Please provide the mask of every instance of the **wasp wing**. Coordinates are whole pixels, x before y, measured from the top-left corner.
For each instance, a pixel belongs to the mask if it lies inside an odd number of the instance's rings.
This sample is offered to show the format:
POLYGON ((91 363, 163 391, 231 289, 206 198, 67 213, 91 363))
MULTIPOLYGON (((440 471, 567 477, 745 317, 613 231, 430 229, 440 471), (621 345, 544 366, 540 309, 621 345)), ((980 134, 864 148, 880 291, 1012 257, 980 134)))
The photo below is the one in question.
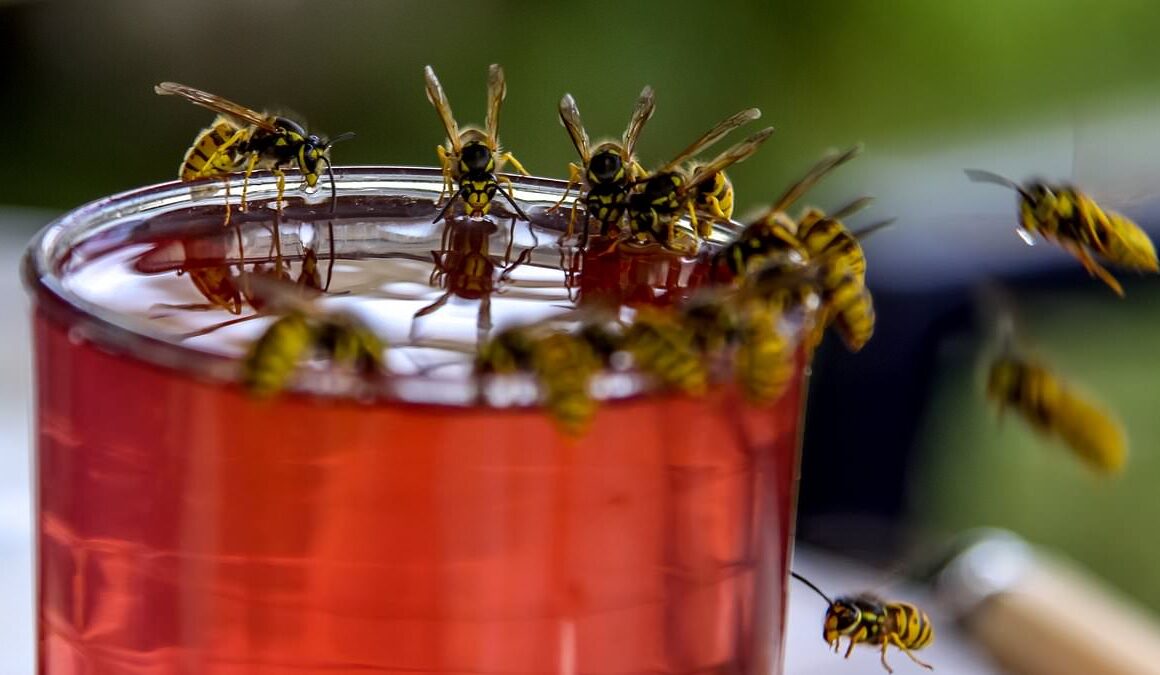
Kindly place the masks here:
POLYGON ((498 142, 498 134, 499 116, 502 103, 506 96, 506 82, 503 69, 497 64, 489 65, 487 100, 487 111, 485 125, 485 129, 490 148, 494 150, 499 147, 498 142))
POLYGON ((751 121, 758 119, 761 114, 759 109, 751 108, 739 112, 721 121, 682 151, 674 158, 660 169, 656 173, 663 173, 671 171, 703 150, 716 143, 731 131, 751 121))
POLYGON ((245 125, 252 125, 267 131, 277 131, 271 116, 245 107, 222 97, 188 86, 172 82, 162 82, 154 87, 155 93, 162 95, 176 95, 184 98, 195 104, 221 114, 231 117, 245 125))
POLYGON ((447 137, 451 144, 453 151, 457 154, 461 152, 462 148, 459 129, 454 117, 447 97, 432 67, 428 65, 424 70, 426 85, 426 96, 436 110, 444 125, 447 137))
POLYGON ((561 123, 567 131, 586 169, 591 156, 589 138, 582 124, 579 111, 575 101, 571 94, 565 94, 559 104, 559 111, 561 123))
POLYGON ((651 118, 655 111, 655 97, 651 86, 646 85, 642 90, 634 107, 630 121, 622 137, 622 145, 627 159, 631 160, 634 154, 635 145, 646 122, 651 118))
POLYGON ((785 193, 775 201, 773 205, 761 216, 760 220, 768 219, 774 214, 785 210, 804 195, 833 170, 857 156, 862 150, 862 146, 859 144, 842 153, 829 153, 808 170, 806 174, 798 181, 789 187, 785 193))
POLYGON ((687 194, 700 184, 732 165, 743 161, 755 153, 764 142, 771 136, 774 131, 773 127, 768 127, 723 152, 708 163, 698 167, 689 181, 682 186, 682 192, 687 194))

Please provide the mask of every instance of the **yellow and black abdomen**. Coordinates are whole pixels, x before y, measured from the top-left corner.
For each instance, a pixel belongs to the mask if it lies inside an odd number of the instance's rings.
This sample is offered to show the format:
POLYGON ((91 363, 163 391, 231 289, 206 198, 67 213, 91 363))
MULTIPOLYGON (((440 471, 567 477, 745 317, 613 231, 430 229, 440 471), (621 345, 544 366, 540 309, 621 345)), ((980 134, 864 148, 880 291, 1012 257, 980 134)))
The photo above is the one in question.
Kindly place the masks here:
POLYGON ((854 275, 839 267, 826 265, 823 282, 823 315, 825 324, 832 321, 850 351, 857 352, 868 342, 873 335, 876 319, 871 294, 863 282, 854 275))
POLYGON ((744 323, 735 353, 734 366, 737 379, 749 401, 759 404, 767 404, 775 401, 784 393, 794 374, 794 345, 787 335, 780 330, 778 324, 780 313, 778 303, 758 301, 753 301, 744 313, 744 323))
POLYGON ((797 236, 809 252, 811 258, 824 257, 825 264, 839 268, 855 276, 858 281, 864 283, 866 264, 864 253, 856 237, 852 234, 837 220, 824 217, 820 212, 810 211, 803 217, 798 226, 797 236))
POLYGON ((653 376, 668 386, 673 386, 689 394, 698 395, 703 393, 707 385, 708 375, 704 361, 696 345, 696 339, 692 330, 675 317, 663 310, 642 306, 625 334, 624 347, 632 356, 636 365, 641 371, 653 376))
POLYGON ((203 178, 227 175, 242 168, 244 139, 248 132, 223 116, 218 116, 211 126, 201 131, 187 152, 179 170, 179 180, 190 181, 203 178))
POLYGON ((546 335, 535 342, 531 355, 531 365, 542 390, 545 405, 563 429, 573 435, 583 431, 596 409, 596 402, 591 396, 589 390, 590 380, 601 367, 600 358, 588 343, 574 335, 562 332, 557 332, 546 335))
POLYGON ((1003 357, 996 360, 991 366, 988 378, 988 394, 999 403, 1001 408, 1012 407, 1030 424, 1041 433, 1058 436, 1081 459, 1094 469, 1104 473, 1115 473, 1123 468, 1127 457, 1127 439, 1121 426, 1115 418, 1043 367, 1011 357, 1003 357))
POLYGON ((933 625, 928 615, 912 603, 894 602, 885 604, 885 611, 887 615, 887 633, 894 634, 906 649, 915 650, 921 649, 931 644, 934 638, 933 625))

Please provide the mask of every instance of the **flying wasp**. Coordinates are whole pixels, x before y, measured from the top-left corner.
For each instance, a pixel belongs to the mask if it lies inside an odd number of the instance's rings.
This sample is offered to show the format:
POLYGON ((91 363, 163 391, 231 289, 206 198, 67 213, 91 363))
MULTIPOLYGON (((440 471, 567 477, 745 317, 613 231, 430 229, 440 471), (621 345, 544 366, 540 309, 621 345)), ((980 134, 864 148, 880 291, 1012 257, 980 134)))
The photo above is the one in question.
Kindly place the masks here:
POLYGON ((991 320, 997 327, 997 349, 987 368, 986 395, 997 405, 1000 416, 1008 409, 1012 409, 1040 434, 1060 440, 1089 467, 1101 473, 1112 474, 1122 470, 1127 460, 1128 444, 1121 422, 1044 362, 1029 356, 1017 346, 1013 303, 1000 291, 992 287, 985 301, 997 316, 991 320))
POLYGON ((278 393, 286 387, 301 361, 311 357, 327 359, 337 367, 349 369, 365 377, 383 371, 386 345, 371 328, 352 313, 322 310, 295 283, 256 276, 251 282, 265 299, 271 312, 280 315, 251 346, 242 362, 242 384, 252 395, 264 397, 278 393))
POLYGON ((932 644, 934 637, 932 622, 926 613, 913 604, 902 602, 888 602, 868 593, 839 597, 833 600, 806 578, 795 572, 791 572, 792 576, 806 585, 824 599, 828 605, 823 624, 823 638, 838 654, 841 637, 848 638, 849 644, 844 657, 849 658, 855 645, 861 643, 881 647, 881 664, 889 674, 894 672, 886 660, 887 649, 893 645, 902 651, 915 663, 929 670, 933 670, 932 666, 918 659, 912 652, 932 644))
POLYGON ((595 220, 600 226, 600 236, 607 236, 610 230, 617 229, 627 207, 631 185, 646 173, 634 155, 636 143, 645 124, 653 115, 655 108, 654 92, 648 85, 641 92, 620 142, 606 141, 592 148, 575 101, 570 94, 564 94, 559 105, 560 118, 580 157, 581 165, 569 163, 569 181, 565 194, 555 208, 562 204, 574 185, 583 190, 582 197, 574 201, 568 224, 568 237, 573 233, 576 205, 580 201, 585 206, 583 242, 587 241, 590 220, 595 220))
POLYGON ((1071 185, 1032 180, 1022 185, 1000 175, 983 170, 969 169, 965 173, 971 181, 996 184, 1009 188, 1018 193, 1020 229, 1015 230, 1029 245, 1033 244, 1035 233, 1055 243, 1078 259, 1089 274, 1101 280, 1122 298, 1124 291, 1117 279, 1094 258, 1102 258, 1104 262, 1126 269, 1145 272, 1160 272, 1155 247, 1146 232, 1130 219, 1116 212, 1102 209, 1092 198, 1071 185))
POLYGON ((712 222, 718 217, 710 213, 703 213, 700 221, 697 216, 697 192, 700 186, 731 165, 743 161, 756 152, 773 132, 773 127, 768 127, 726 150, 712 160, 690 172, 683 164, 700 152, 719 141, 729 132, 748 122, 760 118, 760 111, 755 108, 742 111, 723 120, 695 141, 672 160, 648 176, 638 179, 629 197, 628 208, 629 226, 634 239, 652 239, 671 249, 675 248, 676 237, 675 224, 686 211, 698 236, 708 238, 712 232, 712 222))
POLYGON ((498 136, 499 112, 506 93, 506 83, 503 70, 498 64, 489 66, 487 114, 484 131, 471 127, 459 128, 443 88, 431 66, 425 66, 426 93, 444 125, 447 136, 447 144, 438 146, 437 151, 444 177, 443 193, 450 197, 433 222, 437 222, 444 217, 457 198, 462 199, 469 216, 480 217, 487 215, 497 190, 502 193, 519 217, 526 221, 528 217, 515 201, 510 191, 510 179, 496 174, 509 161, 520 174, 529 174, 511 153, 501 151, 498 136), (500 189, 499 182, 509 183, 508 190, 500 189))
MULTIPOLYGON (((252 110, 226 99, 189 86, 171 82, 162 82, 153 88, 159 95, 177 95, 218 114, 211 126, 201 131, 186 154, 179 171, 180 180, 189 181, 212 177, 225 179, 228 190, 228 174, 244 170, 241 209, 245 209, 249 178, 255 169, 269 169, 276 175, 278 183, 278 204, 280 208, 285 185, 284 167, 297 165, 307 186, 314 188, 318 182, 321 165, 325 165, 331 184, 331 210, 337 205, 337 191, 329 155, 333 143, 353 137, 353 133, 344 133, 331 140, 307 132, 301 124, 286 118, 252 110)), ((229 220, 229 203, 227 195, 227 225, 229 220)))

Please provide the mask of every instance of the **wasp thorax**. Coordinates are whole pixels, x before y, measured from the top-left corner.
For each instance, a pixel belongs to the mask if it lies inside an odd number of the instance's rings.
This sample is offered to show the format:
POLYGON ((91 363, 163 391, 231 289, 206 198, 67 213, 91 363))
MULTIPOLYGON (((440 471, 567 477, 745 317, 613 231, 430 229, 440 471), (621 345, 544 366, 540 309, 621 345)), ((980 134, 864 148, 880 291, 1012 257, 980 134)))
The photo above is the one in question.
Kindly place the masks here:
POLYGON ((306 138, 306 130, 301 124, 289 119, 277 116, 274 120, 274 126, 285 131, 290 135, 302 138, 306 138))
POLYGON ((461 164, 466 171, 479 172, 488 172, 492 170, 492 154, 490 150, 484 143, 477 141, 471 141, 463 147, 460 159, 461 164))
POLYGON ((593 155, 589 163, 589 175, 594 182, 603 183, 620 181, 624 176, 622 159, 619 154, 610 150, 606 150, 593 155))

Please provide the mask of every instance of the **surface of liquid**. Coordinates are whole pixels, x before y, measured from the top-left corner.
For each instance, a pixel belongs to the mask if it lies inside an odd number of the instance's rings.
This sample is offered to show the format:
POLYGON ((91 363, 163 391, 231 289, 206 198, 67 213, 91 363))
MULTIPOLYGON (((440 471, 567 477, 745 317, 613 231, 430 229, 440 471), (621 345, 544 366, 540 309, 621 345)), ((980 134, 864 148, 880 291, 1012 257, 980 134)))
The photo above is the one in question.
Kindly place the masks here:
POLYGON ((221 208, 167 212, 76 242, 60 260, 61 285, 105 317, 159 342, 112 344, 84 315, 41 294, 37 303, 40 673, 229 674, 242 673, 767 673, 780 668, 785 575, 792 520, 801 389, 799 377, 775 406, 752 408, 727 384, 698 399, 633 391, 601 406, 587 435, 570 439, 539 408, 475 406, 466 365, 486 324, 481 290, 490 287, 490 329, 561 313, 598 297, 633 303, 672 301, 691 292, 706 272, 695 257, 627 250, 604 254, 587 267, 556 243, 565 216, 544 216, 545 204, 528 202, 535 226, 494 219, 432 224, 433 204, 346 198, 330 223, 289 207, 277 223, 278 247, 294 280, 313 247, 325 285, 333 225, 336 259, 324 303, 343 306, 373 324, 391 343, 389 365, 404 377, 435 363, 439 375, 412 376, 416 387, 373 390, 370 398, 327 393, 325 363, 306 368, 292 394, 256 401, 228 379, 240 353, 270 319, 246 301, 236 314, 223 307, 176 309, 173 305, 214 304, 191 280, 191 270, 224 268, 228 280, 243 251, 249 263, 274 264, 271 210, 234 214, 242 233, 221 227, 221 208), (182 365, 171 368, 147 349, 176 346, 182 365), (472 284, 452 279, 458 266, 471 270, 472 284))

